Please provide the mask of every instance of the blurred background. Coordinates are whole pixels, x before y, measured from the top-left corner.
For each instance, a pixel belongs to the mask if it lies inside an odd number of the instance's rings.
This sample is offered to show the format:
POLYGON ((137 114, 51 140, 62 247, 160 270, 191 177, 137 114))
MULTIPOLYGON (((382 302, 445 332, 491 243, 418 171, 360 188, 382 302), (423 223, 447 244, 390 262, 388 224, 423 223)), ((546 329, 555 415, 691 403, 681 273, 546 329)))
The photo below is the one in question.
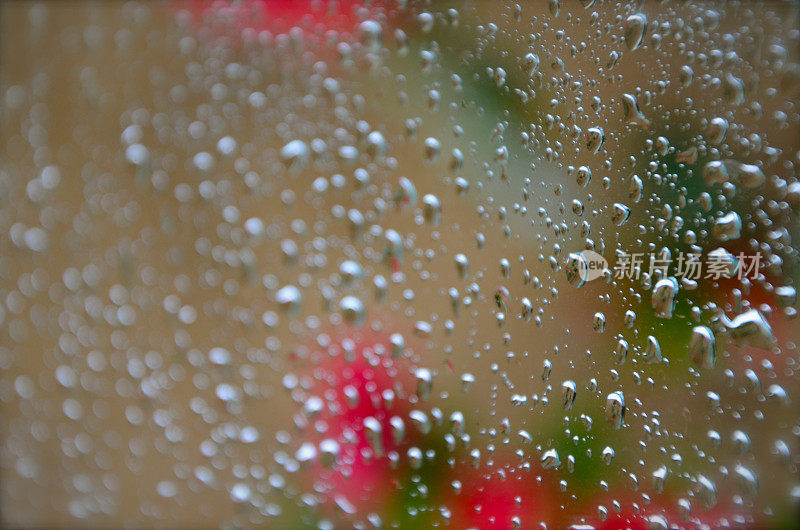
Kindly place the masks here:
POLYGON ((3 2, 0 10, 0 523, 12 528, 569 528, 795 528, 798 523, 800 442, 797 299, 800 190, 800 68, 798 6, 793 2, 406 2, 252 0, 227 2, 3 2), (582 250, 600 253, 609 267, 599 279, 581 282, 582 250), (682 274, 678 256, 698 253, 705 268, 695 280, 682 274), (643 255, 641 269, 618 274, 622 253, 643 255), (705 275, 714 261, 732 278, 705 275), (650 267, 655 256, 671 264, 666 273, 650 267))

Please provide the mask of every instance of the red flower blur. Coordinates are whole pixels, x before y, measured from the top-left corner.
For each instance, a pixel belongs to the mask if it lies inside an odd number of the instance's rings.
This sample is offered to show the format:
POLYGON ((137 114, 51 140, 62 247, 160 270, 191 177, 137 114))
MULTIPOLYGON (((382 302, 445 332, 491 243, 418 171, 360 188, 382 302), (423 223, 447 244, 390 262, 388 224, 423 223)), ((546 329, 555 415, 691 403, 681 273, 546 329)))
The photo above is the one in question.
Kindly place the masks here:
POLYGON ((298 27, 309 33, 332 30, 339 32, 352 32, 363 19, 359 10, 366 8, 371 13, 382 6, 383 2, 372 2, 368 4, 361 0, 338 0, 334 2, 326 0, 216 0, 209 1, 199 0, 190 0, 185 4, 188 11, 196 22, 207 21, 223 21, 240 30, 247 28, 256 30, 283 31, 298 27))
POLYGON ((410 424, 409 413, 417 397, 410 393, 408 365, 388 336, 367 331, 357 333, 313 350, 303 359, 295 358, 305 381, 304 413, 297 417, 302 430, 301 442, 319 451, 319 457, 310 462, 303 472, 303 479, 315 483, 315 490, 322 493, 328 507, 335 505, 344 512, 378 510, 387 506, 393 494, 401 487, 406 452, 419 434, 410 424))
POLYGON ((451 511, 451 528, 463 529, 472 528, 482 530, 510 530, 518 528, 528 529, 539 528, 540 523, 544 523, 551 529, 559 513, 559 496, 549 476, 538 478, 537 474, 527 469, 522 469, 503 465, 496 460, 489 470, 485 467, 476 469, 465 463, 457 467, 454 479, 460 483, 461 491, 453 496, 446 504, 451 511))

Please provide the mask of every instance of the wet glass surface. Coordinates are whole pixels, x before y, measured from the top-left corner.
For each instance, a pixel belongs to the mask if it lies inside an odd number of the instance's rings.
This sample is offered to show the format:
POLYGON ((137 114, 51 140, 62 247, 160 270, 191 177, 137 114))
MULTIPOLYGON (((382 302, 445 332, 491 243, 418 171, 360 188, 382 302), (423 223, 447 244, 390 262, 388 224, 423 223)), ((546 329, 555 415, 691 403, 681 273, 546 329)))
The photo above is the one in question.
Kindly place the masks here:
POLYGON ((797 297, 800 194, 800 34, 796 2, 616 2, 597 0, 530 2, 319 2, 3 2, 0 11, 0 524, 11 527, 311 528, 793 528, 798 524, 800 441, 797 297))

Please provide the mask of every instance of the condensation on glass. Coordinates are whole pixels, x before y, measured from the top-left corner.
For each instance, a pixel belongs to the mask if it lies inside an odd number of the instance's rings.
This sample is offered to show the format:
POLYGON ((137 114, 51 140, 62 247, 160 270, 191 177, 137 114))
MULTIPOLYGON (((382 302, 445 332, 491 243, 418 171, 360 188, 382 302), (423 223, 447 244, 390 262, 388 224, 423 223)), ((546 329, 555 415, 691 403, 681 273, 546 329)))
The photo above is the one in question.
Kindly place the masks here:
POLYGON ((795 527, 800 500, 800 394, 797 301, 800 188, 800 34, 796 2, 615 2, 611 1, 459 2, 316 0, 308 2, 4 2, 0 10, 0 523, 13 527, 188 527, 529 529, 552 528, 795 527))

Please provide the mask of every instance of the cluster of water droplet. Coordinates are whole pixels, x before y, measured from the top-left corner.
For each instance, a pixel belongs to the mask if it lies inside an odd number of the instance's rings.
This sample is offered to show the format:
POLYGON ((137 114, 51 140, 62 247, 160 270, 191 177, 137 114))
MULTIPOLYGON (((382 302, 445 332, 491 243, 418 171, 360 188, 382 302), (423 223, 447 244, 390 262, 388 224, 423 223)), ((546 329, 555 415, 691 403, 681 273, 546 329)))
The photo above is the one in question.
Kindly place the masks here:
POLYGON ((798 216, 800 209, 800 70, 796 6, 615 3, 585 0, 548 3, 438 5, 313 2, 308 13, 257 1, 214 6, 195 12, 136 2, 85 10, 90 19, 58 22, 65 9, 51 4, 4 7, 12 18, 29 22, 14 31, 29 45, 27 65, 4 54, 2 164, 0 168, 0 380, 3 498, 10 524, 51 524, 63 515, 73 520, 148 525, 209 518, 225 526, 292 528, 533 528, 643 520, 652 527, 775 524, 790 520, 798 502, 797 342, 798 216), (692 277, 684 256, 698 255, 706 270, 692 277), (589 250, 606 260, 590 279, 589 250))

